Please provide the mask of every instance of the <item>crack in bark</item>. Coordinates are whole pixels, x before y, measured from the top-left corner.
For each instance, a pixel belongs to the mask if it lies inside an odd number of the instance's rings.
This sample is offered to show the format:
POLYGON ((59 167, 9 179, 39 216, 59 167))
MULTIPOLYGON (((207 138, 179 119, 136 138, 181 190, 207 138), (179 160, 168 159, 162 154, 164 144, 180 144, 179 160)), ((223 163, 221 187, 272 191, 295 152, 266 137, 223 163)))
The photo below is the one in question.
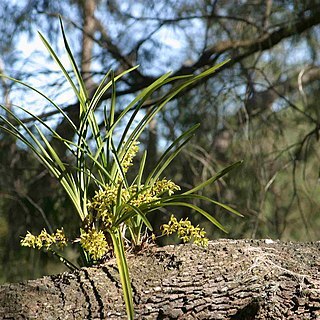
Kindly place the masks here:
POLYGON ((100 317, 100 319, 105 319, 104 308, 104 304, 100 294, 95 284, 95 282, 90 276, 87 270, 84 269, 84 273, 90 284, 92 288, 92 291, 97 302, 99 308, 98 309, 98 313, 100 317))
POLYGON ((56 276, 52 276, 53 283, 55 287, 56 287, 59 292, 59 297, 61 300, 63 309, 65 307, 66 299, 65 295, 61 287, 61 286, 63 282, 63 275, 59 276, 60 275, 56 276))
POLYGON ((158 252, 160 253, 155 253, 155 258, 157 258, 160 263, 165 262, 164 268, 168 270, 172 270, 176 269, 179 270, 182 263, 180 260, 179 261, 175 255, 176 254, 168 254, 164 252, 158 252))
POLYGON ((116 269, 116 268, 112 266, 113 267, 109 266, 108 267, 106 266, 102 266, 101 269, 107 276, 110 281, 114 284, 116 288, 121 289, 121 286, 118 280, 113 276, 109 270, 109 268, 113 268, 118 274, 118 269, 116 269))
POLYGON ((86 308, 88 311, 87 319, 92 319, 91 303, 89 294, 87 292, 84 286, 85 284, 81 277, 81 273, 79 272, 77 272, 76 275, 77 275, 77 279, 79 284, 79 288, 80 288, 83 295, 87 304, 87 306, 86 308))
POLYGON ((230 320, 255 320, 258 313, 260 308, 260 304, 259 299, 253 299, 251 302, 241 309, 234 315, 230 317, 230 320))

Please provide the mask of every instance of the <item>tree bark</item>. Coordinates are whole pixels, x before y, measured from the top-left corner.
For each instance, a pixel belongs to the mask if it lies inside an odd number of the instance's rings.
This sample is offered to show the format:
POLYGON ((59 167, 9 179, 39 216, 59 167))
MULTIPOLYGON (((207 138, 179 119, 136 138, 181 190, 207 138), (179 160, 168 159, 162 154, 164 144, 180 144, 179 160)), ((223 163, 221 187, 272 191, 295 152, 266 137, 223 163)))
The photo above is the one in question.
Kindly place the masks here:
MULTIPOLYGON (((320 319, 320 242, 310 243, 299 243, 264 240, 219 240, 210 242, 206 249, 192 245, 184 245, 160 247, 149 247, 137 255, 129 255, 128 260, 131 274, 135 305, 136 319, 143 319, 320 319)), ((5 284, 0 287, 0 319, 126 319, 125 309, 116 263, 113 259, 98 267, 84 268, 76 272, 44 277, 40 279, 17 284, 5 284)))

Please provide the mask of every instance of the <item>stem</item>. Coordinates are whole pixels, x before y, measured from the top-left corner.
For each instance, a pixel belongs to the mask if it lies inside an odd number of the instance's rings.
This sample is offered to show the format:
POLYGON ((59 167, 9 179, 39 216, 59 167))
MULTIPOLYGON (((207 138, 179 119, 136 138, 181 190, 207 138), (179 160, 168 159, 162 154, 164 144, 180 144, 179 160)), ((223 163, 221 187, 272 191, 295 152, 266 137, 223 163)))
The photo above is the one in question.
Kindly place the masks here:
POLYGON ((85 267, 90 267, 94 264, 93 263, 91 259, 89 254, 84 250, 80 244, 79 243, 79 247, 80 257, 79 258, 82 263, 85 267))
POLYGON ((124 298, 128 320, 134 320, 134 312, 133 299, 132 290, 129 272, 126 258, 125 253, 123 241, 119 227, 114 230, 110 231, 110 234, 113 242, 114 250, 119 271, 121 284, 122 286, 124 298))
POLYGON ((79 268, 67 259, 57 252, 52 249, 48 249, 48 251, 50 251, 53 255, 58 257, 60 261, 66 265, 71 271, 78 270, 79 270, 79 268))

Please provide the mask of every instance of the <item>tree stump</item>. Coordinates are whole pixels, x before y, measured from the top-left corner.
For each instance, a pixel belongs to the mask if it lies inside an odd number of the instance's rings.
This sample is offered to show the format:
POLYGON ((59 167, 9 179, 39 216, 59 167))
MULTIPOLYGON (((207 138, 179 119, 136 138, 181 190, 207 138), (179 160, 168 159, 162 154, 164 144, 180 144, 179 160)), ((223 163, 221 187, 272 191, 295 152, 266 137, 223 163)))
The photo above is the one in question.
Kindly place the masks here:
MULTIPOLYGON (((234 320, 265 319, 320 319, 320 242, 306 243, 285 242, 268 240, 219 240, 209 242, 209 246, 204 248, 189 244, 183 245, 160 247, 152 246, 136 255, 127 255, 133 286, 136 319, 230 319, 234 320)), ((0 286, 0 319, 7 319, 126 319, 125 307, 116 263, 114 259, 98 267, 84 268, 75 272, 49 276, 16 284, 7 284, 0 286)))

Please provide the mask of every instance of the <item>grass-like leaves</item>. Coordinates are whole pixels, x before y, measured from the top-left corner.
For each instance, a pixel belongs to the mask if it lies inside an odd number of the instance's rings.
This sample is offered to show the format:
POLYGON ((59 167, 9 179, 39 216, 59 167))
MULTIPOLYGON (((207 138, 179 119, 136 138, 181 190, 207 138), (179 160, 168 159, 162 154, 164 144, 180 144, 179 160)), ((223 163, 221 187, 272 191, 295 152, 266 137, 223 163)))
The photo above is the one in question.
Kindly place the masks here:
MULTIPOLYGON (((199 125, 194 126, 179 136, 163 153, 151 172, 145 172, 145 165, 148 154, 145 150, 142 155, 137 175, 129 181, 126 174, 137 151, 137 147, 140 136, 152 120, 164 107, 172 99, 189 86, 210 75, 227 61, 208 69, 199 75, 170 77, 170 73, 165 74, 143 90, 118 114, 116 99, 116 82, 137 67, 133 68, 115 76, 112 71, 108 72, 92 95, 89 94, 68 43, 61 20, 60 19, 64 45, 72 67, 72 73, 68 72, 46 39, 40 34, 41 39, 68 82, 79 102, 79 116, 78 127, 54 101, 35 88, 17 79, 0 75, 21 85, 45 98, 68 123, 74 135, 74 139, 70 141, 61 136, 43 120, 25 108, 19 108, 19 112, 32 117, 37 124, 35 134, 11 109, 1 105, 6 115, 0 115, 0 128, 6 132, 11 134, 30 148, 39 160, 59 182, 70 198, 79 217, 85 226, 78 241, 88 241, 86 234, 87 231, 95 237, 92 241, 92 246, 96 245, 95 256, 103 256, 109 244, 117 261, 127 311, 128 319, 133 319, 134 315, 132 292, 126 258, 124 241, 131 241, 133 246, 138 246, 146 229, 152 230, 152 226, 147 217, 150 212, 171 206, 187 207, 202 215, 220 229, 226 231, 222 225, 208 212, 194 204, 194 200, 207 201, 239 216, 237 211, 226 205, 199 194, 200 190, 211 184, 238 166, 241 162, 234 163, 194 188, 179 194, 174 192, 180 188, 169 180, 161 179, 164 171, 194 135, 199 125), (144 104, 163 86, 171 87, 168 92, 145 112, 142 118, 144 104), (53 140, 60 141, 74 158, 66 165, 54 147, 53 140), (102 103, 106 93, 110 93, 109 106, 104 108, 104 119, 100 119, 96 114, 96 110, 103 107, 102 103), (116 138, 114 133, 119 127, 122 134, 116 138), (109 233, 112 243, 108 244, 105 235, 109 233), (97 195, 88 194, 93 186, 97 195), (99 130, 101 120, 104 124, 104 131, 99 130)), ((39 239, 29 234, 29 240, 24 240, 25 245, 33 246, 39 239)), ((84 249, 82 255, 89 265, 93 260, 84 249)), ((54 236, 47 235, 48 239, 54 243, 54 236)), ((88 242, 84 245, 88 248, 88 242)))

